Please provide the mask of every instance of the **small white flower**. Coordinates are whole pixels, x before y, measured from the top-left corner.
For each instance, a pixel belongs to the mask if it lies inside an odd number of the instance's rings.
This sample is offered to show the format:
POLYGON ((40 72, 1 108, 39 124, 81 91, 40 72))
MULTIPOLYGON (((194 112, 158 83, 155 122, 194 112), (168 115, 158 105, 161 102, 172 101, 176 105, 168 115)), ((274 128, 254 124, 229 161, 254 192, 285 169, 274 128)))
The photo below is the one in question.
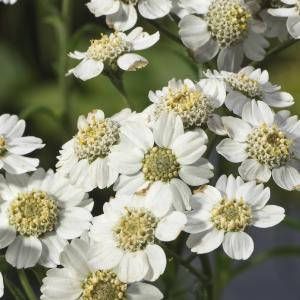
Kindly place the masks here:
POLYGON ((244 105, 253 99, 262 101, 273 107, 281 108, 290 106, 294 104, 294 100, 291 94, 281 91, 281 86, 272 84, 269 80, 269 75, 267 70, 255 69, 251 66, 247 66, 236 73, 223 71, 220 72, 214 71, 214 73, 208 72, 207 73, 208 78, 214 78, 225 81, 227 85, 227 89, 228 93, 225 100, 226 107, 231 111, 240 116, 242 113, 244 105))
POLYGON ((180 80, 173 79, 168 82, 168 86, 160 90, 154 92, 150 91, 148 96, 149 96, 150 101, 154 103, 145 110, 145 113, 150 115, 150 120, 155 121, 160 116, 162 112, 173 112, 180 116, 183 122, 185 128, 192 128, 204 126, 206 125, 208 119, 214 110, 223 104, 226 96, 226 84, 218 79, 211 78, 201 80, 197 83, 193 83, 190 79, 180 80))
POLYGON ((18 1, 16 0, 0 0, 0 2, 3 2, 5 4, 14 4, 18 1))
POLYGON ((208 140, 205 132, 201 129, 184 133, 184 128, 181 118, 173 113, 162 113, 154 125, 152 130, 145 126, 124 126, 121 130, 121 144, 115 148, 111 156, 110 164, 121 174, 118 181, 113 188, 122 194, 132 194, 146 188, 153 183, 157 182, 161 189, 173 199, 173 204, 176 209, 181 211, 186 209, 190 209, 189 200, 191 192, 188 185, 197 186, 207 183, 213 175, 212 171, 213 167, 207 160, 202 157, 207 148, 206 144, 208 140))
POLYGON ((244 183, 240 177, 235 178, 231 175, 228 177, 224 175, 219 178, 216 187, 210 186, 204 186, 202 190, 193 195, 191 201, 193 210, 186 213, 188 222, 184 231, 191 233, 187 241, 187 246, 194 252, 201 254, 210 252, 216 249, 222 244, 225 253, 233 259, 242 260, 248 259, 254 250, 254 244, 252 239, 245 231, 249 226, 253 226, 261 228, 266 228, 274 226, 281 222, 284 218, 285 212, 283 208, 275 205, 266 205, 270 197, 270 192, 269 188, 264 188, 263 184, 256 185, 254 181, 244 183))
POLYGON ((104 214, 94 218, 90 233, 91 240, 95 242, 95 246, 98 250, 98 255, 95 254, 92 261, 94 267, 102 269, 113 269, 117 274, 121 281, 126 282, 131 282, 143 280, 155 281, 164 271, 166 267, 166 256, 163 250, 157 243, 157 241, 162 241, 166 242, 175 240, 183 229, 186 223, 186 216, 181 212, 171 210, 172 203, 170 198, 162 191, 161 186, 157 184, 153 184, 150 189, 142 194, 130 196, 119 195, 115 198, 104 204, 103 210, 104 214))
POLYGON ((89 229, 92 216, 90 212, 93 207, 93 201, 80 189, 70 184, 68 180, 52 172, 51 170, 46 173, 43 169, 39 169, 31 175, 24 174, 20 175, 13 175, 7 174, 5 179, 1 174, 0 181, 0 186, 1 190, 0 194, 2 201, 0 207, 0 249, 4 248, 8 246, 5 257, 8 263, 19 269, 32 267, 38 263, 47 267, 55 267, 59 262, 59 256, 68 239, 72 239, 78 237, 85 231, 89 229))
POLYGON ((20 119, 16 115, 4 114, 0 116, 0 169, 4 168, 3 169, 7 172, 13 174, 20 174, 35 170, 39 164, 39 159, 25 157, 24 155, 28 154, 34 151, 34 150, 43 148, 44 146, 41 139, 31 136, 23 136, 25 129, 26 124, 24 120, 20 119))
POLYGON ((242 178, 246 180, 255 180, 259 182, 267 182, 272 176, 276 184, 282 188, 288 190, 300 189, 300 123, 297 116, 290 116, 290 111, 281 111, 275 114, 268 105, 263 102, 253 100, 245 105, 242 114, 242 119, 231 117, 222 117, 222 121, 229 137, 221 141, 217 147, 217 151, 228 160, 235 163, 242 163, 239 168, 239 172, 242 178))
POLYGON ((152 47, 160 38, 159 31, 151 35, 143 31, 142 27, 137 27, 127 35, 121 32, 116 32, 109 35, 104 34, 98 39, 92 40, 90 46, 85 53, 77 51, 68 54, 70 57, 81 61, 76 67, 68 71, 67 75, 73 74, 76 77, 84 81, 91 79, 101 74, 103 70, 116 70, 119 68, 125 71, 135 71, 144 67, 148 64, 148 61, 142 56, 131 52, 139 50, 143 50, 152 47))
POLYGON ((139 12, 144 18, 149 19, 154 19, 161 18, 165 16, 171 11, 172 5, 172 0, 92 0, 86 4, 88 8, 96 17, 106 16, 106 22, 108 26, 116 30, 121 31, 125 31, 135 26, 137 19, 137 12, 135 7, 137 6, 139 12))
POLYGON ((77 123, 78 131, 74 137, 62 146, 56 167, 64 176, 68 176, 72 183, 81 187, 86 191, 90 191, 97 187, 101 189, 111 186, 118 179, 118 172, 109 165, 110 158, 113 150, 113 146, 119 143, 120 139, 119 133, 122 128, 128 121, 132 120, 136 121, 137 115, 128 109, 125 109, 109 118, 105 118, 103 111, 97 110, 89 113, 86 117, 82 115, 78 119, 77 123))
POLYGON ((273 8, 268 10, 269 13, 274 16, 281 18, 287 18, 286 25, 287 25, 287 29, 290 35, 295 39, 300 39, 300 0, 281 0, 282 5, 278 8, 273 8))
POLYGON ((218 54, 218 67, 220 70, 235 71, 239 69, 243 61, 244 55, 251 60, 260 61, 264 58, 266 53, 265 48, 269 47, 269 43, 263 36, 265 29, 265 25, 253 17, 257 9, 243 0, 201 0, 197 1, 183 0, 179 0, 183 7, 194 9, 194 13, 202 16, 190 15, 185 16, 179 23, 179 34, 185 46, 192 50, 196 60, 200 62, 205 62, 210 60, 218 54))
POLYGON ((4 293, 4 286, 2 273, 0 271, 0 298, 3 297, 4 293))
POLYGON ((117 275, 113 270, 95 268, 90 262, 90 259, 99 254, 87 242, 81 239, 75 239, 64 248, 60 258, 63 268, 57 268, 49 270, 43 280, 43 284, 41 288, 42 295, 40 300, 75 300, 79 299, 84 300, 106 300, 110 299, 129 300, 146 300, 144 299, 158 300, 163 299, 163 295, 157 288, 152 285, 140 282, 128 284, 120 280, 117 275))

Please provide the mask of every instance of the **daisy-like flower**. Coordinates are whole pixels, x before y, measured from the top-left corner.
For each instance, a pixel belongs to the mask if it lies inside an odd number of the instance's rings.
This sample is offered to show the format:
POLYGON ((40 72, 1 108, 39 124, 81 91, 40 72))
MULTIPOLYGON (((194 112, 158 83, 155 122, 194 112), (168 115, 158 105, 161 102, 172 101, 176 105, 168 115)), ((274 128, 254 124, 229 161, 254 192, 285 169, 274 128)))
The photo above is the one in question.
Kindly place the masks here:
POLYGON ((31 136, 23 136, 25 129, 26 124, 24 120, 20 119, 16 115, 4 114, 0 116, 0 169, 4 168, 3 169, 7 172, 13 174, 20 174, 35 170, 39 164, 39 160, 35 158, 30 158, 23 156, 30 153, 37 149, 40 149, 44 147, 41 139, 31 136))
POLYGON ((281 0, 282 5, 278 8, 272 8, 267 11, 272 15, 276 17, 285 18, 287 18, 286 24, 289 34, 295 39, 300 39, 300 0, 281 0))
POLYGON ((85 231, 89 229, 92 216, 90 212, 93 207, 93 201, 80 189, 70 184, 68 180, 58 174, 51 171, 46 172, 42 169, 39 169, 31 175, 24 174, 20 175, 13 175, 7 174, 5 179, 1 174, 0 181, 0 186, 1 190, 0 195, 3 201, 0 206, 0 248, 4 248, 8 246, 5 257, 8 263, 19 269, 32 267, 38 263, 47 267, 55 267, 59 262, 59 256, 68 240, 78 237, 85 231))
POLYGON ((213 111, 224 103, 226 95, 226 84, 218 79, 212 78, 200 80, 197 84, 188 79, 183 80, 177 80, 173 79, 168 82, 168 86, 162 89, 154 92, 152 91, 149 92, 149 100, 154 103, 145 110, 145 113, 150 115, 150 121, 155 120, 164 112, 173 112, 180 116, 183 122, 185 128, 191 128, 200 127, 206 124, 213 111))
POLYGON ((146 188, 155 182, 165 191, 172 194, 173 204, 176 209, 181 211, 186 209, 190 209, 189 200, 191 192, 188 185, 197 186, 207 183, 213 175, 213 166, 205 159, 201 157, 206 150, 207 137, 204 131, 201 129, 184 133, 184 128, 181 118, 173 113, 163 113, 154 124, 152 130, 145 126, 124 126, 121 130, 121 141, 120 145, 116 147, 111 157, 111 164, 121 175, 114 187, 120 194, 131 194, 146 188))
POLYGON ((94 218, 90 233, 91 240, 95 242, 94 248, 98 249, 98 253, 95 253, 91 261, 94 267, 102 269, 114 269, 120 280, 124 282, 133 282, 143 280, 155 281, 164 271, 166 267, 166 256, 163 250, 156 242, 161 241, 167 242, 175 240, 183 229, 186 223, 186 216, 181 212, 171 210, 172 202, 170 197, 161 188, 159 184, 153 184, 148 190, 138 195, 127 196, 123 195, 119 195, 108 202, 104 204, 103 210, 104 214, 94 218))
POLYGON ((291 94, 281 91, 281 86, 272 84, 269 80, 269 75, 267 70, 255 69, 251 66, 247 66, 236 73, 223 71, 219 73, 217 71, 209 72, 206 74, 208 78, 219 78, 219 80, 225 81, 227 85, 227 89, 228 93, 225 100, 226 107, 231 111, 240 116, 242 113, 244 105, 253 99, 262 101, 273 107, 281 108, 290 106, 294 104, 294 100, 291 94))
POLYGON ((239 69, 243 61, 244 55, 251 60, 260 61, 264 59, 266 52, 265 50, 269 45, 268 41, 262 36, 265 30, 265 24, 253 18, 256 11, 253 6, 243 0, 200 0, 196 1, 184 0, 180 0, 183 7, 192 8, 196 14, 202 16, 190 15, 186 16, 179 22, 179 34, 185 46, 192 50, 197 61, 204 62, 211 60, 219 53, 218 58, 218 67, 220 70, 235 71, 239 69))
POLYGON ((137 15, 136 6, 138 7, 138 11, 144 18, 149 19, 154 19, 161 18, 165 16, 171 11, 172 7, 172 0, 92 0, 86 4, 88 8, 96 17, 106 16, 106 22, 108 26, 116 30, 121 31, 125 31, 135 26, 137 19, 137 15))
POLYGON ((300 122, 296 116, 290 116, 290 111, 281 111, 275 114, 268 105, 263 102, 253 100, 245 105, 242 114, 242 119, 231 117, 222 117, 222 121, 229 137, 221 141, 217 147, 217 151, 228 160, 235 163, 243 162, 239 168, 239 172, 242 178, 249 181, 254 180, 261 182, 267 182, 272 176, 276 184, 282 188, 288 190, 300 189, 300 122))
POLYGON ((91 79, 101 74, 103 70, 107 71, 111 70, 116 71, 118 68, 125 71, 135 71, 145 67, 148 63, 147 59, 137 54, 130 52, 147 49, 156 44, 160 37, 159 32, 157 32, 151 35, 143 31, 142 27, 137 27, 127 35, 121 32, 115 32, 108 35, 103 33, 99 39, 92 40, 90 45, 86 52, 81 52, 77 51, 68 54, 70 57, 81 61, 76 67, 68 71, 67 76, 72 74, 76 77, 84 81, 91 79))
POLYGON ((129 284, 120 280, 114 270, 102 269, 97 269, 90 263, 90 259, 96 255, 95 250, 90 246, 88 242, 81 239, 75 239, 68 245, 64 249, 61 255, 60 260, 63 268, 56 268, 49 270, 43 280, 43 284, 41 288, 42 295, 40 300, 63 300, 61 299, 75 300, 79 299, 86 300, 146 300, 144 299, 158 300, 163 299, 163 295, 157 288, 152 285, 140 282, 129 284))
POLYGON ((122 111, 108 118, 105 118, 104 112, 100 110, 96 110, 89 113, 86 117, 82 115, 79 117, 77 122, 78 132, 73 138, 63 145, 56 166, 58 171, 68 177, 73 184, 80 186, 86 191, 90 191, 98 186, 101 189, 111 186, 118 179, 118 172, 109 165, 110 158, 115 145, 120 142, 120 132, 122 128, 128 121, 137 120, 136 114, 132 113, 129 109, 123 109, 122 111))
POLYGON ((187 246, 194 252, 201 254, 210 252, 216 249, 222 244, 226 254, 233 259, 242 260, 248 259, 254 250, 254 244, 252 238, 244 231, 250 226, 254 226, 260 228, 266 228, 274 226, 284 220, 285 212, 283 208, 275 205, 266 205, 270 197, 270 192, 269 188, 264 188, 263 184, 256 185, 256 181, 252 181, 244 183, 240 177, 235 178, 231 175, 228 177, 224 175, 219 178, 216 187, 210 186, 204 186, 202 190, 193 195, 191 201, 193 210, 187 213, 187 223, 185 231, 191 233, 187 241, 187 246))

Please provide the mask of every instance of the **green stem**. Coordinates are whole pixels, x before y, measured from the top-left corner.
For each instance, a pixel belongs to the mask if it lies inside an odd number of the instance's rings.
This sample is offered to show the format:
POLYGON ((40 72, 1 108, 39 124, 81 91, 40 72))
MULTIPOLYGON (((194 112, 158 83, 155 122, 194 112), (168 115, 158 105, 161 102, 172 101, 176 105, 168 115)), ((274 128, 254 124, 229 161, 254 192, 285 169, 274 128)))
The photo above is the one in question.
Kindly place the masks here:
POLYGON ((35 294, 33 290, 32 289, 25 272, 24 269, 19 269, 18 272, 19 279, 24 290, 29 300, 35 300, 37 299, 35 294))
POLYGON ((206 282, 207 280, 207 278, 202 274, 197 271, 188 261, 183 259, 182 257, 172 250, 165 245, 161 243, 161 247, 171 256, 179 263, 184 267, 191 273, 198 278, 200 282, 206 282))
MULTIPOLYGON (((280 44, 277 46, 268 51, 266 55, 264 61, 267 58, 284 50, 295 44, 298 40, 296 39, 292 39, 280 44)), ((262 62, 252 62, 251 65, 255 67, 257 67, 262 62)))
POLYGON ((25 300, 25 298, 22 294, 22 293, 18 287, 14 285, 14 283, 12 282, 7 278, 3 276, 5 286, 6 286, 11 294, 14 298, 16 300, 25 300))
POLYGON ((202 287, 205 289, 206 295, 208 300, 213 300, 214 298, 214 292, 213 287, 214 289, 213 282, 213 274, 211 264, 209 258, 210 257, 206 254, 202 254, 204 255, 199 255, 199 258, 201 262, 203 269, 203 271, 205 275, 208 280, 206 284, 202 287))

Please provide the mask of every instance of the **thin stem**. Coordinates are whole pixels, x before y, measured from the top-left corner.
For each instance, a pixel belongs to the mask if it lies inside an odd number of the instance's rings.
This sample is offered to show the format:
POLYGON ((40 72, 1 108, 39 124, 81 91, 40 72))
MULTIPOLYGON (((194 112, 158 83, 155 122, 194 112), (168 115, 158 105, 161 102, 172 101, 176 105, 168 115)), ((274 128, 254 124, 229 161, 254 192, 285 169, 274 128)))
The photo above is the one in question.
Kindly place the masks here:
MULTIPOLYGON (((298 40, 296 39, 291 39, 293 40, 289 40, 275 47, 268 51, 265 57, 265 59, 284 50, 295 44, 298 40)), ((262 62, 252 62, 251 65, 255 67, 259 65, 262 62)))
POLYGON ((165 245, 161 243, 161 247, 171 256, 179 263, 189 271, 195 276, 202 282, 206 282, 207 280, 207 279, 204 275, 200 273, 188 262, 182 258, 182 257, 172 250, 165 245))
POLYGON ((4 278, 3 276, 5 286, 7 287, 11 294, 14 298, 16 300, 25 300, 25 298, 22 294, 19 288, 15 286, 13 282, 11 282, 8 278, 4 276, 4 278))
POLYGON ((32 289, 25 272, 23 269, 19 269, 18 272, 19 279, 24 290, 29 300, 35 300, 37 299, 35 294, 33 290, 32 289))
POLYGON ((212 282, 213 274, 211 264, 209 258, 210 257, 206 254, 202 254, 204 255, 199 255, 199 258, 201 262, 205 276, 209 279, 207 283, 204 287, 205 291, 206 291, 207 299, 212 300, 214 299, 213 286, 213 280, 212 282))

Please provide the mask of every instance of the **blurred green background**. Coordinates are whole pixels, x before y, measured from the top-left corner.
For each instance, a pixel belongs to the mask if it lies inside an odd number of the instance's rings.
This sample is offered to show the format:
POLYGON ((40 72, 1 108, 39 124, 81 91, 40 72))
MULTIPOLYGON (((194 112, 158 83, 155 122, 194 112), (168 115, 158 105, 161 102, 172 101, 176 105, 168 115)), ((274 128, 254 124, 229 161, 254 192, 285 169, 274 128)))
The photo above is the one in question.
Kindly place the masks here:
MULTIPOLYGON (((61 64, 66 64, 66 70, 78 63, 67 58, 67 51, 84 50, 88 47, 90 39, 97 38, 100 34, 108 30, 102 18, 95 18, 87 9, 84 0, 73 0, 71 12, 67 17, 70 25, 69 37, 66 45, 60 43, 57 33, 57 28, 56 18, 59 13, 61 1, 49 0, 19 0, 17 4, 12 6, 0 4, 0 113, 16 113, 27 120, 27 133, 43 138, 47 146, 36 154, 41 158, 41 165, 45 168, 54 168, 59 147, 75 134, 77 117, 81 114, 85 114, 95 108, 101 108, 108 116, 117 112, 125 106, 121 96, 115 89, 107 78, 103 76, 84 82, 71 77, 62 80, 61 64)), ((130 102, 135 110, 140 111, 148 105, 149 101, 147 97, 149 90, 159 89, 167 84, 168 80, 174 77, 180 79, 186 78, 197 79, 197 67, 189 57, 184 48, 161 33, 161 40, 156 46, 141 53, 151 62, 146 68, 139 71, 125 74, 124 79, 125 86, 130 102)), ((272 82, 281 85, 284 90, 293 94, 296 103, 291 109, 294 114, 300 114, 300 42, 288 49, 267 59, 261 66, 268 69, 272 82)), ((273 186, 273 202, 281 203, 287 210, 288 214, 299 219, 300 203, 299 192, 286 193, 273 186)), ((299 231, 290 233, 291 229, 287 230, 286 225, 279 225, 284 228, 277 241, 275 230, 267 230, 266 235, 273 235, 274 239, 273 244, 262 237, 258 237, 263 244, 262 249, 269 248, 277 243, 285 244, 285 237, 293 234, 290 243, 299 241, 299 231)), ((287 283, 282 289, 292 293, 288 300, 299 299, 300 291, 296 286, 291 288, 287 283), (294 291, 298 294, 298 298, 293 296, 294 291)), ((163 26, 176 33, 176 27, 170 19, 158 21, 163 26)), ((236 172, 236 167, 221 161, 221 168, 224 173, 236 172)), ((225 299, 248 299, 245 294, 243 298, 229 290, 225 299)), ((156 30, 154 26, 146 22, 141 22, 147 31, 152 33, 156 30)), ((171 290, 167 299, 191 299, 186 295, 175 297, 171 290)), ((277 292, 271 299, 282 299, 277 292)), ((163 279, 165 285, 170 274, 166 274, 163 279)), ((171 285, 177 284, 172 280, 171 285)), ((291 258, 298 262, 297 258, 291 258)), ((248 281, 245 277, 243 282, 248 281)), ((237 288, 233 289, 238 292, 237 288)))

